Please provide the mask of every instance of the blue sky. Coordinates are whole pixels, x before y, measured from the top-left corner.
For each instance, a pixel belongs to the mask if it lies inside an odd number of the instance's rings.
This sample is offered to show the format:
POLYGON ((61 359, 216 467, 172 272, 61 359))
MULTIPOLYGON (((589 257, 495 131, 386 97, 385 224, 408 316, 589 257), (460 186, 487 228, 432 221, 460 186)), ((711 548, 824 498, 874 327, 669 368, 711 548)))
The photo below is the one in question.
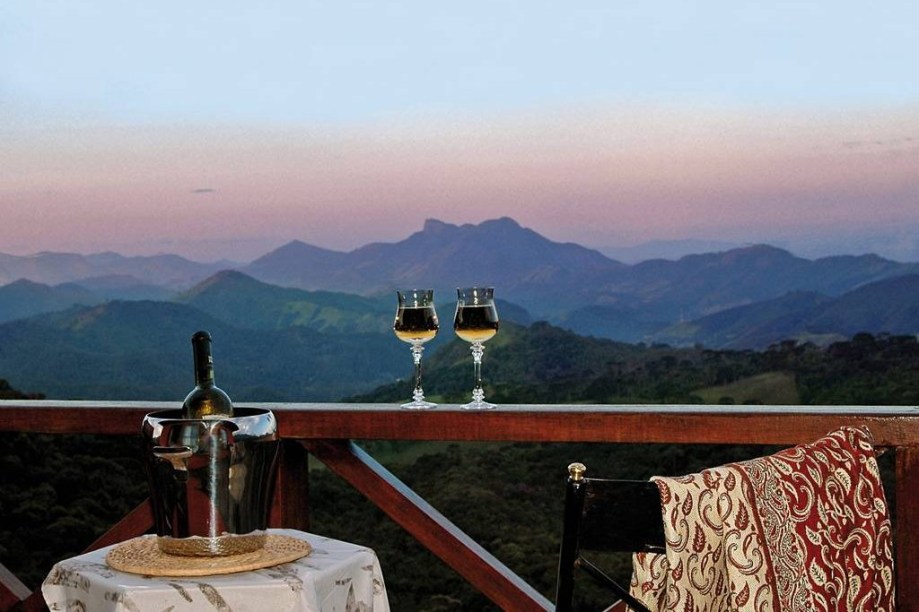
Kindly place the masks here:
POLYGON ((6 0, 0 8, 0 74, 5 101, 31 118, 58 117, 130 122, 191 121, 345 123, 383 120, 400 116, 461 114, 615 102, 671 102, 748 107, 836 108, 914 103, 919 97, 919 79, 915 78, 919 8, 914 2, 689 2, 685 1, 489 2, 178 2, 6 0))
POLYGON ((36 245, 47 249, 189 250, 196 240, 176 229, 189 222, 183 198, 227 220, 203 258, 244 250, 246 257, 292 237, 343 250, 373 240, 399 240, 429 217, 468 223, 508 214, 552 238, 605 246, 655 239, 702 238, 753 241, 852 243, 852 235, 866 229, 864 208, 878 211, 869 229, 890 243, 890 231, 919 225, 918 187, 908 171, 919 166, 919 80, 914 73, 919 50, 919 5, 912 2, 473 2, 175 2, 6 0, 0 7, 0 176, 9 222, 0 237, 0 252, 24 252, 36 245), (819 195, 804 176, 765 197, 736 184, 811 161, 830 189, 819 195), (722 189, 712 166, 746 159, 729 173, 722 189), (848 147, 849 157, 809 155, 848 147), (842 167, 860 182, 848 186, 839 176, 842 167), (120 227, 121 244, 100 232, 120 227), (475 174, 472 181, 454 173, 463 168, 475 174), (240 180, 251 159, 251 182, 240 180), (41 223, 45 235, 27 235, 41 223), (643 196, 639 184, 656 184, 643 196))

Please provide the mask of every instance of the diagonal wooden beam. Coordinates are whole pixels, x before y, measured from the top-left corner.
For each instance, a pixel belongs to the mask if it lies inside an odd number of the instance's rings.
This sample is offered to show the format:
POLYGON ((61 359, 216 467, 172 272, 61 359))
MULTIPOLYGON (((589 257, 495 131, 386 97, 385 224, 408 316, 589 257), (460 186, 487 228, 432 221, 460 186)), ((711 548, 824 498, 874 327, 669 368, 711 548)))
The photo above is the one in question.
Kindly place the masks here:
POLYGON ((492 601, 503 609, 521 612, 552 610, 553 604, 445 517, 350 440, 310 440, 302 442, 311 453, 334 472, 348 482, 433 553, 492 601))
POLYGON ((137 506, 118 522, 87 547, 84 552, 88 552, 125 541, 148 532, 154 527, 154 520, 149 498, 137 506))
POLYGON ((9 610, 31 595, 31 590, 24 584, 20 581, 18 577, 2 564, 0 564, 0 610, 9 610))
POLYGON ((32 592, 32 593, 18 605, 14 605, 10 610, 14 612, 47 612, 48 608, 42 596, 40 588, 32 592))

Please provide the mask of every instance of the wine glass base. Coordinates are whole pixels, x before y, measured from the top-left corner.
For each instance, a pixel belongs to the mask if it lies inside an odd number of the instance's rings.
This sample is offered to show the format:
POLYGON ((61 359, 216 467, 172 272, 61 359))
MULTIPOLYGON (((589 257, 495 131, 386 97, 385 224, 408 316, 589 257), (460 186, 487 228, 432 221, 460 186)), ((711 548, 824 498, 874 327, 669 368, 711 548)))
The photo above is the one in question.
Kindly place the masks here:
POLYGON ((497 408, 496 404, 491 403, 479 400, 480 401, 473 401, 468 403, 461 406, 461 409, 466 410, 488 410, 497 408))
POLYGON ((422 400, 415 400, 401 405, 400 408, 404 409, 415 410, 422 410, 435 408, 438 404, 422 400))

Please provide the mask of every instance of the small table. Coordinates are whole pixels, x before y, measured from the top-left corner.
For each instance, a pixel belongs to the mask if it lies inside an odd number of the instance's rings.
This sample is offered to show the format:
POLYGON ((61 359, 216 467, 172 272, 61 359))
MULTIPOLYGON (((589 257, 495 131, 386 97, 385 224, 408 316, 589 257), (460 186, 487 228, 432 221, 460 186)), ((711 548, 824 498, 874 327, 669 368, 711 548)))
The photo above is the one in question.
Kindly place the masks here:
POLYGON ((173 612, 207 610, 242 612, 287 611, 320 612, 389 612, 389 605, 382 574, 377 557, 372 549, 312 534, 286 529, 273 529, 268 531, 305 540, 312 546, 311 554, 296 561, 264 569, 230 574, 188 578, 153 577, 116 571, 106 566, 105 557, 112 546, 58 562, 41 586, 44 599, 51 611, 79 610, 133 612, 169 610, 173 612))

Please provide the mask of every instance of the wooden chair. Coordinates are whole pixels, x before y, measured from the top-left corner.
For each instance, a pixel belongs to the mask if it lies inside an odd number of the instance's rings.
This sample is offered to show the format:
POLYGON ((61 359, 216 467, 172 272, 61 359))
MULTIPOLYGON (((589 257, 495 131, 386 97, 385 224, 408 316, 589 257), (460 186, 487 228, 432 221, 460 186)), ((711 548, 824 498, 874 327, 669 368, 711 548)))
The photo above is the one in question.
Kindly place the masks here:
POLYGON ((568 467, 569 473, 566 490, 563 531, 559 559, 555 611, 568 612, 572 610, 575 567, 580 568, 600 583, 608 587, 633 610, 648 612, 647 608, 632 597, 627 588, 617 583, 598 567, 582 556, 582 551, 633 552, 663 552, 665 544, 659 491, 654 482, 585 478, 586 467, 580 463, 573 463, 568 467))

